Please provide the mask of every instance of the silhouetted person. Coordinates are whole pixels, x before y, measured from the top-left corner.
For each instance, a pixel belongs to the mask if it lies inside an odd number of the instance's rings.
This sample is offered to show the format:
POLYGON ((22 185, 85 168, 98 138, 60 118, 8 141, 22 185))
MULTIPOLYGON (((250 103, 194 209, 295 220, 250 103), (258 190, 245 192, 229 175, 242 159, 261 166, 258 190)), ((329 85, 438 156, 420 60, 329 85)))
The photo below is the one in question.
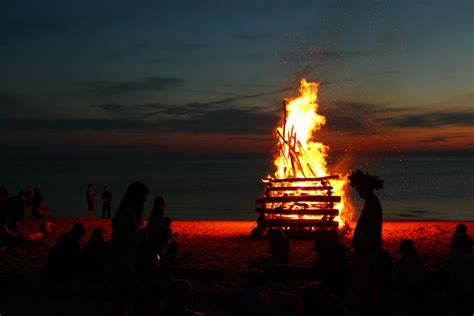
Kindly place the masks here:
POLYGON ((139 244, 143 241, 144 232, 139 231, 138 224, 143 214, 143 210, 146 197, 149 192, 145 184, 138 182, 133 182, 126 191, 112 221, 112 225, 113 229, 111 242, 112 268, 112 281, 117 291, 119 309, 129 308, 130 298, 134 293, 137 284, 136 267, 139 244))
POLYGON ((402 293, 407 296, 418 296, 423 295, 426 290, 428 278, 428 272, 423 259, 420 254, 416 250, 413 241, 408 239, 400 241, 400 252, 401 256, 396 273, 396 280, 402 293))
POLYGON ((42 214, 42 210, 44 206, 44 199, 40 191, 40 188, 36 187, 34 193, 34 195, 32 201, 32 218, 35 219, 39 219, 43 218, 42 214))
POLYGON ((334 231, 323 230, 318 233, 314 249, 318 255, 313 267, 315 279, 325 284, 326 284, 331 292, 341 297, 345 296, 347 294, 350 271, 349 258, 346 247, 338 241, 337 233, 334 231))
POLYGON ((84 236, 86 231, 83 224, 76 223, 71 231, 64 234, 57 240, 49 255, 45 265, 45 272, 46 276, 52 279, 63 281, 64 280, 68 280, 78 276, 80 271, 81 257, 80 241, 84 236))
POLYGON ((323 316, 337 316, 348 315, 347 310, 337 297, 330 292, 326 285, 320 282, 311 282, 303 287, 300 291, 299 296, 299 304, 300 314, 306 316, 320 315, 323 316))
POLYGON ((474 311, 474 254, 472 251, 472 240, 470 236, 466 234, 460 234, 456 237, 455 248, 455 252, 448 257, 442 268, 443 270, 447 271, 449 279, 448 288, 448 293, 453 303, 458 306, 461 310, 468 312, 474 311))
POLYGON ((9 196, 9 192, 7 188, 3 185, 0 185, 0 224, 5 226, 7 218, 7 213, 6 204, 9 196))
POLYGON ((166 204, 163 197, 158 196, 154 199, 153 208, 149 217, 146 229, 148 235, 151 241, 153 250, 155 257, 158 253, 158 255, 163 256, 163 252, 168 240, 168 226, 166 218, 164 217, 166 204))
POLYGON ((271 261, 277 263, 282 263, 286 264, 289 263, 290 249, 290 240, 286 236, 282 229, 274 229, 271 236, 269 243, 269 252, 271 261))
POLYGON ((379 180, 377 176, 370 175, 359 170, 350 174, 349 178, 351 186, 355 187, 361 198, 365 200, 364 206, 361 212, 354 232, 352 244, 356 252, 360 252, 369 253, 377 249, 382 243, 382 207, 380 201, 374 194, 374 190, 383 188, 383 180, 379 180))
POLYGON ((248 284, 247 288, 241 290, 234 295, 231 299, 229 309, 229 315, 241 316, 259 316, 270 315, 270 302, 265 292, 268 281, 268 277, 262 270, 253 268, 249 270, 248 280, 248 284))
POLYGON ((102 194, 103 207, 102 210, 103 210, 102 219, 106 219, 104 218, 110 219, 110 213, 112 196, 111 192, 106 185, 105 187, 104 185, 104 190, 102 194))
POLYGON ((32 215, 32 205, 34 194, 33 186, 29 185, 26 187, 25 193, 25 197, 26 209, 25 217, 26 219, 30 219, 32 215))
POLYGON ((87 188, 86 194, 86 198, 88 209, 88 218, 93 218, 93 214, 95 207, 95 192, 94 194, 93 188, 91 184, 89 184, 87 188))
POLYGON ((463 225, 462 223, 457 225, 455 230, 451 238, 451 251, 452 253, 455 252, 456 246, 456 240, 458 235, 463 234, 467 234, 468 232, 468 228, 464 223, 463 225))
POLYGON ((92 233, 90 240, 86 243, 83 249, 83 268, 89 278, 97 280, 103 279, 105 274, 106 270, 107 261, 109 253, 109 246, 103 237, 102 228, 95 228, 92 233))

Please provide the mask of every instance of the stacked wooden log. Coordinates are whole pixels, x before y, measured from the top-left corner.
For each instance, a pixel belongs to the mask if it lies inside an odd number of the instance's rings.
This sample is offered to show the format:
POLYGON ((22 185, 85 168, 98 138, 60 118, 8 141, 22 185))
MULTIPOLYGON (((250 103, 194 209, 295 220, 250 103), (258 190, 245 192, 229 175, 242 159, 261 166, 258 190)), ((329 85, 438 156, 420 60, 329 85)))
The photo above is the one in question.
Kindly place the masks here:
POLYGON ((338 222, 334 219, 340 214, 337 205, 341 200, 341 197, 333 195, 333 188, 330 183, 330 180, 339 178, 338 174, 331 176, 312 178, 292 178, 280 179, 266 178, 261 180, 266 184, 265 197, 256 200, 256 212, 260 214, 257 223, 260 228, 272 228, 276 227, 288 229, 295 228, 307 228, 311 230, 322 228, 338 228, 338 222))

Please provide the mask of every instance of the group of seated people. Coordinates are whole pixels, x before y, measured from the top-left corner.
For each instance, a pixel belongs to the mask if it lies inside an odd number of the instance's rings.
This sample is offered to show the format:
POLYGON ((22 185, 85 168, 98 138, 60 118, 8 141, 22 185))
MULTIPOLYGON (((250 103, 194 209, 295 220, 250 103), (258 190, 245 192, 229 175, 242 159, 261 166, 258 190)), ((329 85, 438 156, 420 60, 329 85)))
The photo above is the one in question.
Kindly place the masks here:
MULTIPOLYGON (((357 263, 355 256, 345 244, 340 241, 335 231, 321 230, 316 233, 314 251, 318 254, 311 273, 311 278, 319 283, 318 287, 319 291, 323 288, 334 296, 346 312, 350 311, 359 310, 357 304, 379 311, 383 310, 389 306, 392 311, 421 311, 426 310, 426 305, 439 306, 431 303, 436 302, 442 306, 454 308, 454 311, 461 311, 474 310, 474 254, 472 250, 472 241, 466 225, 460 223, 451 237, 451 251, 439 267, 431 271, 427 268, 423 256, 417 251, 413 240, 405 239, 400 241, 399 249, 400 259, 395 263, 386 249, 380 247, 362 261, 363 266, 357 263), (398 304, 393 306, 394 298, 398 304), (353 299, 357 297, 357 303, 353 299)), ((290 242, 281 229, 273 229, 269 244, 269 256, 266 260, 278 264, 288 264, 288 259, 290 255, 290 242)), ((321 314, 326 315, 339 315, 333 313, 321 314)), ((307 292, 304 296, 312 291, 306 288, 307 292)), ((314 297, 322 297, 320 293, 314 297)))

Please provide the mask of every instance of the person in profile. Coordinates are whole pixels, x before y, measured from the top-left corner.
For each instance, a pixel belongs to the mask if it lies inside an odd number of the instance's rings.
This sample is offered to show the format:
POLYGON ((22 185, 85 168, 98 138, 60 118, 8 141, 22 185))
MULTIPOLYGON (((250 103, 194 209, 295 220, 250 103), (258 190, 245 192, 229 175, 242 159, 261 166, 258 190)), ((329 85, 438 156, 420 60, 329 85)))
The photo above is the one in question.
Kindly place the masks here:
POLYGON ((110 219, 110 213, 112 196, 111 192, 106 185, 104 188, 102 195, 102 199, 103 205, 102 209, 103 211, 102 215, 102 219, 110 219))
POLYGON ((88 218, 91 219, 93 218, 93 214, 95 207, 95 194, 93 190, 92 184, 88 184, 88 185, 86 193, 86 199, 88 210, 88 218))
POLYGON ((80 265, 82 261, 80 242, 86 232, 84 225, 81 223, 75 223, 71 231, 65 233, 57 240, 48 257, 44 269, 45 274, 48 278, 60 281, 64 281, 79 277, 81 269, 80 265))
POLYGON ((270 261, 276 263, 288 264, 290 255, 290 240, 286 236, 283 230, 279 229, 274 229, 271 236, 269 243, 269 247, 270 261))
POLYGON ((118 312, 122 312, 131 306, 131 301, 137 286, 137 275, 136 273, 137 259, 139 247, 145 236, 144 232, 139 230, 139 223, 143 215, 145 201, 149 191, 146 185, 140 182, 133 182, 127 189, 112 221, 111 256, 111 280, 117 292, 117 304, 118 312))
POLYGON ((377 176, 366 173, 364 174, 361 170, 357 170, 348 177, 350 181, 351 186, 355 188, 359 195, 365 202, 364 206, 360 214, 353 236, 352 244, 356 252, 365 253, 370 253, 378 249, 382 243, 382 207, 380 201, 374 193, 374 190, 383 188, 383 180, 379 180, 377 176))
POLYGON ((32 204, 31 215, 33 219, 41 219, 43 218, 42 211, 44 207, 44 199, 42 195, 39 187, 35 187, 34 194, 32 200, 32 204))

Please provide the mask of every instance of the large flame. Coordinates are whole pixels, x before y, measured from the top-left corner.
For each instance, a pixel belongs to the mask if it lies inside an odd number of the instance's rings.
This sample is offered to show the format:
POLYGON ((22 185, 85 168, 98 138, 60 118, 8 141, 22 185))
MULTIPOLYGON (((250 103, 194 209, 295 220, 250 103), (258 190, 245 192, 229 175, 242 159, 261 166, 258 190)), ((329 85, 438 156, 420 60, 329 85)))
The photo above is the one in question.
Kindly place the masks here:
MULTIPOLYGON (((276 179, 293 178, 312 178, 329 176, 326 159, 330 147, 320 142, 315 141, 317 132, 326 122, 326 118, 322 115, 318 114, 318 91, 319 83, 315 82, 308 82, 303 78, 300 83, 300 97, 294 98, 286 99, 284 104, 283 125, 277 129, 279 151, 274 160, 274 164, 276 168, 274 175, 276 179)), ((343 226, 345 221, 349 219, 349 212, 346 208, 347 202, 346 190, 347 184, 347 178, 345 174, 341 174, 342 178, 330 180, 333 188, 333 195, 341 196, 341 201, 338 205, 339 215, 336 219, 339 223, 339 226, 343 226)), ((315 185, 310 182, 300 182, 299 186, 307 186, 315 185)), ((300 216, 304 218, 312 218, 311 215, 300 216)))

